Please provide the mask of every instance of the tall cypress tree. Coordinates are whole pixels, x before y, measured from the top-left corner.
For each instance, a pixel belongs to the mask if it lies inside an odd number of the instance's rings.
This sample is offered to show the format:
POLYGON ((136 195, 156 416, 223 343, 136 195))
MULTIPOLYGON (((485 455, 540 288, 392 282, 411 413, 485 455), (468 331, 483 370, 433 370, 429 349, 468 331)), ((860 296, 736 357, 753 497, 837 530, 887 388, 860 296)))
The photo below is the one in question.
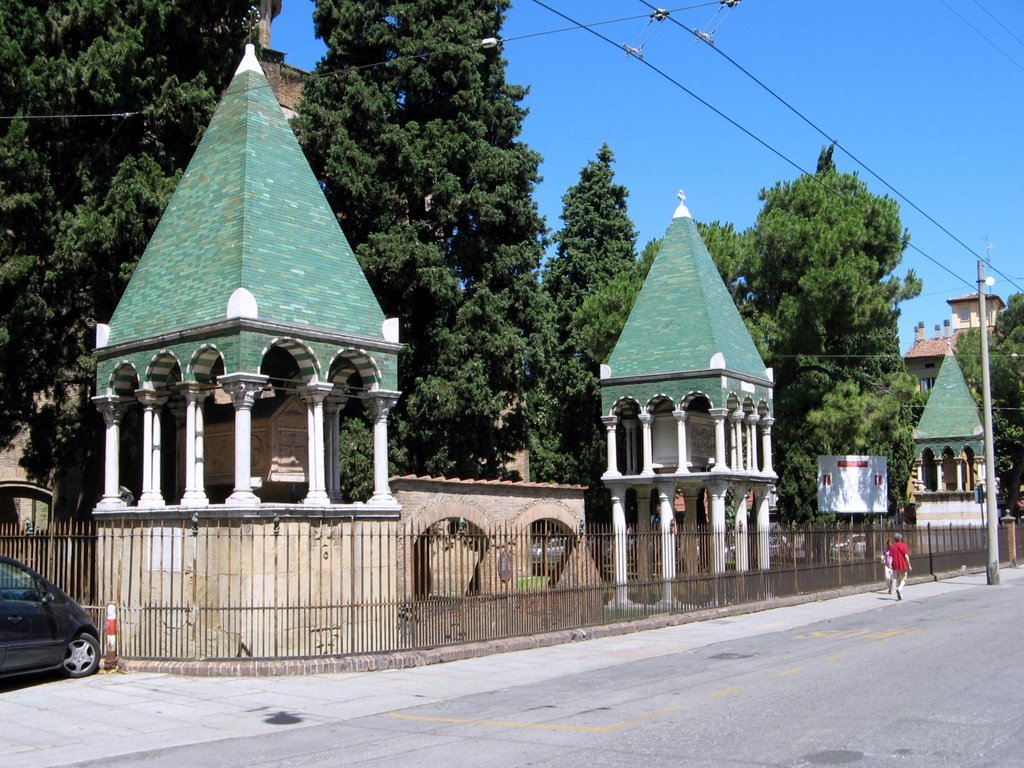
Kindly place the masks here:
POLYGON ((186 0, 174 4, 158 0, 6 0, 0 4, 0 115, 23 117, 0 122, 0 443, 27 429, 30 437, 24 461, 32 477, 58 485, 59 515, 71 514, 96 500, 87 492, 61 499, 62 477, 99 477, 103 473, 89 470, 91 431, 98 419, 87 397, 92 393, 94 324, 108 320, 134 264, 140 256, 170 194, 242 52, 249 0, 186 0))
POLYGON ((530 196, 538 180, 539 156, 518 139, 525 111, 519 104, 527 91, 505 81, 505 64, 499 48, 480 44, 498 35, 508 3, 476 0, 411 0, 404 2, 321 0, 314 15, 317 33, 329 50, 304 88, 296 126, 305 150, 386 314, 400 318, 402 350, 398 380, 404 393, 391 418, 396 460, 403 471, 476 477, 507 475, 506 463, 526 442, 526 393, 531 370, 529 341, 544 324, 543 299, 535 276, 543 252, 545 227, 530 196))
MULTIPOLYGON (((603 432, 600 423, 599 363, 588 352, 587 334, 580 313, 586 299, 615 280, 632 279, 639 282, 639 268, 636 258, 636 232, 627 210, 627 188, 614 182, 613 153, 605 143, 579 173, 579 181, 563 195, 562 229, 555 235, 557 250, 543 270, 543 286, 552 303, 556 320, 542 394, 538 399, 538 423, 531 463, 536 479, 590 484, 595 490, 603 469, 603 432)), ((592 517, 596 512, 596 497, 589 504, 592 517)))

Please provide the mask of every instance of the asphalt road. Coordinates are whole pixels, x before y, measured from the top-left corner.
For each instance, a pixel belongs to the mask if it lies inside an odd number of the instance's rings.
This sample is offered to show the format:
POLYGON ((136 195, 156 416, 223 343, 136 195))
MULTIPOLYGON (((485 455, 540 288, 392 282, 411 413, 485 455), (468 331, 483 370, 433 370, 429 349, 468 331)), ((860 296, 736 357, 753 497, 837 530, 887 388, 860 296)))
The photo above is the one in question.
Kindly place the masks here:
MULTIPOLYGON (((627 638, 572 644, 573 660, 535 651, 523 652, 520 677, 499 656, 389 674, 319 676, 306 682, 326 695, 351 696, 350 682, 382 691, 423 675, 405 694, 405 705, 368 707, 368 713, 268 706, 254 691, 233 700, 225 687, 224 712, 247 700, 261 717, 263 729, 225 737, 114 754, 81 765, 128 766, 424 766, 432 768, 471 766, 833 766, 846 765, 920 767, 1024 766, 1024 737, 1015 721, 1024 704, 1024 655, 1019 640, 1024 624, 1024 579, 1005 578, 999 587, 981 586, 983 579, 910 587, 901 603, 880 592, 856 596, 848 606, 811 604, 798 614, 786 609, 661 630, 627 638)), ((147 685, 173 684, 175 696, 187 695, 188 683, 154 675, 147 685)), ((74 760, 53 763, 22 761, 24 765, 68 765, 74 760)))

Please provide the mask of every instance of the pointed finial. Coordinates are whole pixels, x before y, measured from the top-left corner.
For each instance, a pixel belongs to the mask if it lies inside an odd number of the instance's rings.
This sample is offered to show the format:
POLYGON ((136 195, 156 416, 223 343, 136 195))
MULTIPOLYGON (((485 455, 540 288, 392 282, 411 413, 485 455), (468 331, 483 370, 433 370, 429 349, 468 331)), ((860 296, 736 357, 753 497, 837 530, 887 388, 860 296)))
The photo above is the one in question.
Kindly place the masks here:
POLYGON ((250 43, 245 45, 245 53, 236 71, 236 75, 246 71, 258 72, 262 74, 264 73, 256 57, 254 45, 250 43))
POLYGON ((685 204, 686 196, 684 191, 681 188, 676 195, 680 202, 672 218, 693 218, 685 204))

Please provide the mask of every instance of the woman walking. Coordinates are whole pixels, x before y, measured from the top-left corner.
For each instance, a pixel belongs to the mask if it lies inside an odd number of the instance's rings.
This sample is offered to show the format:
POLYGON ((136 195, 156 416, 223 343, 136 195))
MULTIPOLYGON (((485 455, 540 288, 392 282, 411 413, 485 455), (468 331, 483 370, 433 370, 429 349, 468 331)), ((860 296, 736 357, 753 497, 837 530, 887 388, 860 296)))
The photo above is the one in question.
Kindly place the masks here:
POLYGON ((902 589, 905 584, 907 573, 911 570, 910 555, 907 545, 903 541, 902 533, 895 533, 891 544, 888 549, 891 559, 891 564, 897 597, 898 600, 902 600, 902 589))

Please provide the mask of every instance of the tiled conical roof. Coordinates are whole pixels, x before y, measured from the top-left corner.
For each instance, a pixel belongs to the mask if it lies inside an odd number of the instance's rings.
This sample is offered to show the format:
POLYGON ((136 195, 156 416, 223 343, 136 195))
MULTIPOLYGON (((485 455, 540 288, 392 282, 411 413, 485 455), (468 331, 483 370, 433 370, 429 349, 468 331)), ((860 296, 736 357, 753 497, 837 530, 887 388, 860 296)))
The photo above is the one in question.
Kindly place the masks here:
POLYGON ((914 434, 915 440, 921 448, 931 447, 939 453, 943 443, 966 441, 981 441, 983 430, 976 401, 969 390, 955 356, 950 352, 944 356, 926 406, 914 434))
POLYGON ((681 374, 718 369, 763 380, 767 378, 766 368, 728 291, 685 205, 680 203, 609 360, 612 378, 681 374))
POLYGON ((139 263, 110 322, 109 345, 122 344, 241 317, 304 331, 315 330, 376 340, 381 339, 384 315, 249 45, 247 51, 139 263))

